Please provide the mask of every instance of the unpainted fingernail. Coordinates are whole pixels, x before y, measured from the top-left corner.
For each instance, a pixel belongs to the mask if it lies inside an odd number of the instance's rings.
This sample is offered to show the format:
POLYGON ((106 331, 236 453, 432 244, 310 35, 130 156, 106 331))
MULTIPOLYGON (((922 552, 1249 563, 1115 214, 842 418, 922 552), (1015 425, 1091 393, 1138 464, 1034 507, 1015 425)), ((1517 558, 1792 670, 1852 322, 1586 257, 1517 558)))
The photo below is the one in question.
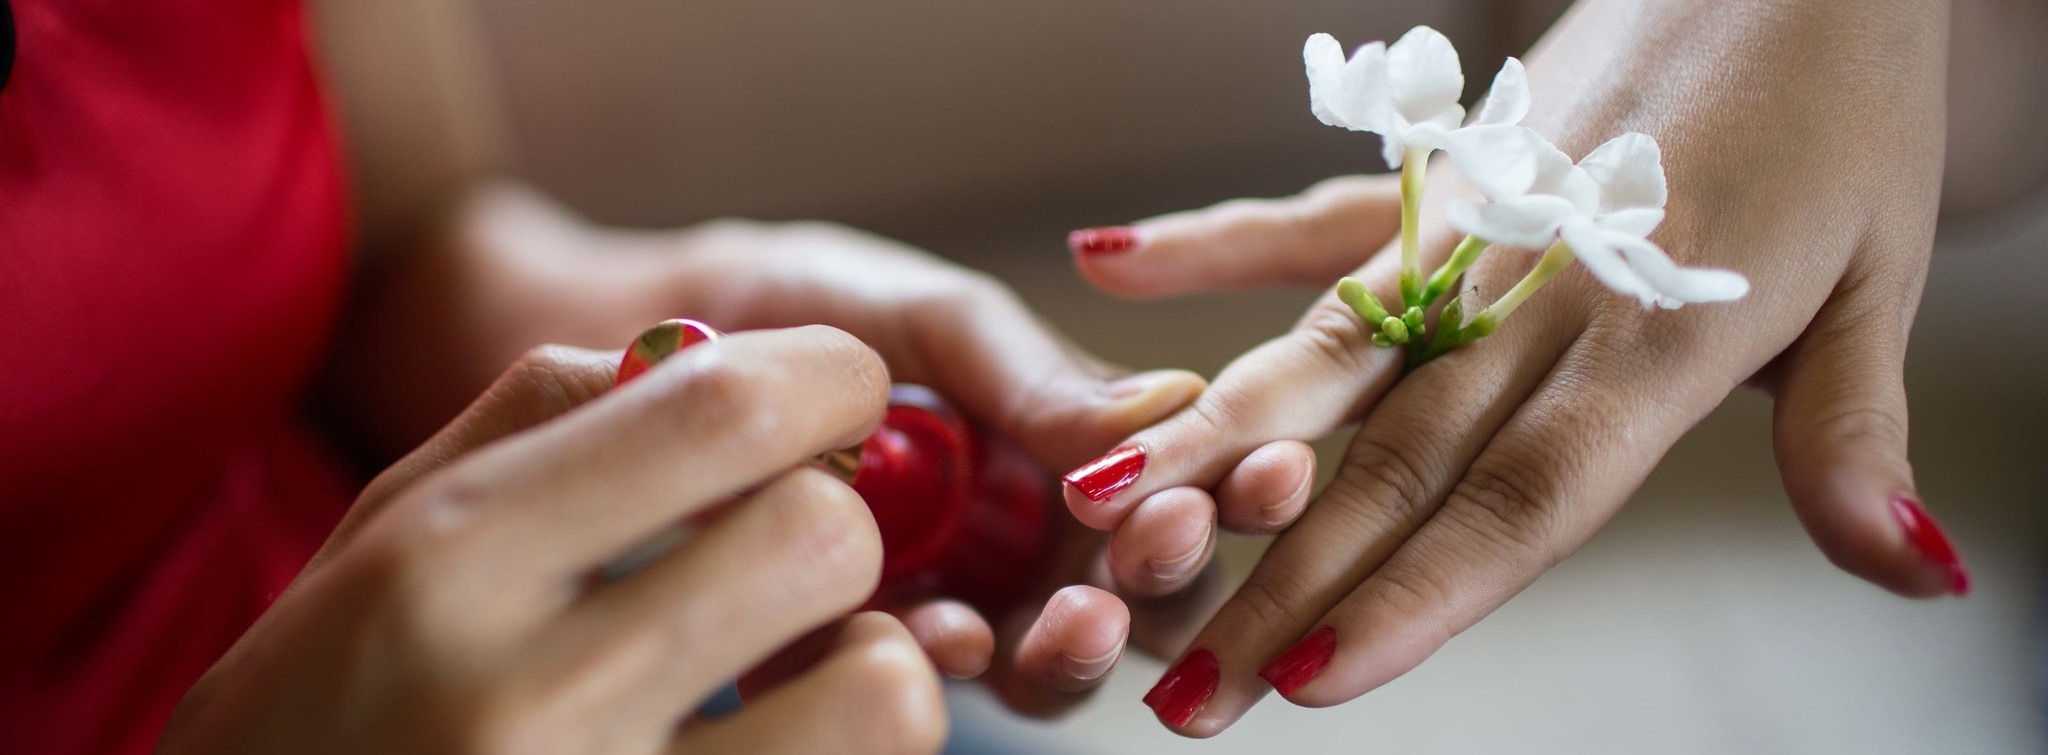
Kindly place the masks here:
POLYGON ((1072 678, 1082 681, 1091 681, 1104 675, 1113 667, 1119 659, 1123 650, 1123 643, 1119 642, 1111 651, 1095 658, 1081 659, 1062 653, 1061 658, 1062 667, 1072 678))
POLYGON ((1123 400, 1139 395, 1151 388, 1175 377, 1175 373, 1164 371, 1153 371, 1130 375, 1108 384, 1105 391, 1107 397, 1113 400, 1123 400))
POLYGON ((1157 579, 1163 582, 1177 582, 1193 574, 1199 566, 1202 557, 1208 549, 1213 533, 1205 533, 1202 539, 1190 550, 1184 554, 1170 559, 1147 559, 1147 569, 1157 579))
POLYGON ((1278 500, 1261 507, 1260 511, 1262 519, 1269 526, 1278 527, 1288 524, 1294 513, 1294 503, 1303 497, 1304 489, 1313 484, 1313 474, 1304 474, 1302 479, 1293 490, 1278 500))

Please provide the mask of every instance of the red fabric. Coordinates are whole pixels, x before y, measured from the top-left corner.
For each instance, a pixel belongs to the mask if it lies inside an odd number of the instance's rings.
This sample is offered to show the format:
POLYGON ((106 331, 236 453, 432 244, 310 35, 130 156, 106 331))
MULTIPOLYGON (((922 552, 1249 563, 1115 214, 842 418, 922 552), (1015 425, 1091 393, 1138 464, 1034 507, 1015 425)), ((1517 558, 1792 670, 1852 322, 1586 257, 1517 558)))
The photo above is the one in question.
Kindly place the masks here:
POLYGON ((20 35, 16 67, 0 99, 0 600, 0 753, 145 752, 183 690, 220 655, 297 572, 351 498, 351 484, 294 418, 301 394, 325 347, 347 274, 346 227, 335 140, 309 57, 306 18, 298 0, 11 0, 20 35))

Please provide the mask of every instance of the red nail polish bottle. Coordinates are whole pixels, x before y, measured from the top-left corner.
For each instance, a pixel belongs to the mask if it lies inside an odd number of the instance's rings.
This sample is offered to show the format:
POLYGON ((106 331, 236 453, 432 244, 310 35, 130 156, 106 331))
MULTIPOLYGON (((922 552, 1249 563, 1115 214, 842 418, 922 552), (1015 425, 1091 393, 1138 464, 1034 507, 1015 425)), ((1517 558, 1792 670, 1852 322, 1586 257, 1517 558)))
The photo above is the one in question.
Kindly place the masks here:
MULTIPOLYGON (((890 404, 879 428, 858 446, 827 454, 820 461, 843 478, 863 497, 876 519, 884 550, 881 583, 869 606, 890 605, 934 597, 957 598, 984 609, 1004 607, 1027 596, 1039 583, 1046 568, 1049 526, 1046 509, 1051 491, 1049 476, 1017 448, 975 429, 934 391, 919 385, 893 385, 890 404)), ((627 351, 617 381, 623 383, 651 368, 653 364, 684 348, 717 339, 718 332, 696 321, 671 319, 642 334, 627 351)))
POLYGON ((884 549, 882 583, 873 602, 891 603, 937 596, 958 598, 981 607, 997 607, 1024 597, 1042 577, 1047 536, 1046 504, 1050 490, 1046 475, 1018 449, 976 431, 934 392, 919 385, 898 384, 891 389, 891 402, 880 428, 862 443, 858 468, 849 481, 875 514, 884 549))

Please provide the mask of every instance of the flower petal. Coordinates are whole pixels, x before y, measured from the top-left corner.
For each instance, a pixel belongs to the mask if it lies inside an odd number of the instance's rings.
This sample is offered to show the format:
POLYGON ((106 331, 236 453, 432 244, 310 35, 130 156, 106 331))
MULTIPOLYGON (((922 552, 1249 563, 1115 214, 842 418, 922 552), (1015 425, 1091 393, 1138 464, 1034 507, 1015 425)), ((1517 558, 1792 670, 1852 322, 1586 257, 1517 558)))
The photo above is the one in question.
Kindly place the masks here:
POLYGON ((1303 55, 1310 86, 1311 109, 1320 121, 1328 125, 1360 131, 1382 131, 1385 127, 1384 113, 1389 109, 1389 85, 1386 78, 1385 43, 1375 42, 1362 47, 1347 61, 1338 42, 1328 34, 1315 34, 1305 43, 1303 55))
POLYGON ((1661 295, 1633 271, 1618 249, 1609 242, 1615 237, 1604 233, 1582 218, 1564 223, 1560 231, 1562 238, 1582 265, 1602 284, 1619 293, 1636 298, 1647 309, 1658 301, 1661 295))
POLYGON ((1457 123, 1462 119, 1462 107, 1454 106, 1454 111, 1446 111, 1445 116, 1434 120, 1415 124, 1407 128, 1402 135, 1402 140, 1410 151, 1419 150, 1429 151, 1449 147, 1449 136, 1458 129, 1457 123))
POLYGON ((1416 26, 1388 48, 1388 69, 1394 108, 1412 123, 1434 120, 1442 113, 1457 105, 1464 83, 1460 63, 1455 49, 1446 37, 1428 26, 1416 26))
POLYGON ((1662 209, 1667 199, 1666 179, 1661 163, 1661 153, 1654 139, 1646 134, 1631 132, 1607 141, 1578 163, 1600 188, 1600 207, 1604 214, 1632 208, 1662 209))
POLYGON ((1749 292, 1749 284, 1745 277, 1732 271, 1710 268, 1681 268, 1663 250, 1647 240, 1622 234, 1606 233, 1602 237, 1613 245, 1636 276, 1657 292, 1660 304, 1673 309, 1680 303, 1697 303, 1739 300, 1749 292))
POLYGON ((1509 56, 1497 74, 1473 125, 1516 124, 1526 115, 1530 107, 1531 96, 1524 67, 1518 59, 1509 56))
POLYGON ((1382 138, 1382 153, 1383 159, 1390 169, 1397 170, 1402 169, 1407 146, 1402 136, 1404 129, 1394 128, 1379 133, 1382 138))
POLYGON ((1665 213, 1662 209, 1642 208, 1629 208, 1606 214, 1595 218, 1595 225, 1605 231, 1633 236, 1640 238, 1648 236, 1663 220, 1665 213))
POLYGON ((1445 218, 1455 229, 1492 243, 1529 249, 1544 249, 1556 240, 1559 226, 1576 214, 1575 209, 1563 198, 1545 195, 1529 195, 1486 204, 1465 200, 1452 201, 1445 206, 1445 218))
POLYGON ((1459 172, 1487 198, 1496 202, 1525 194, 1531 190, 1539 176, 1538 162, 1547 143, 1534 132, 1524 127, 1509 125, 1486 125, 1461 128, 1446 135, 1446 148, 1459 172))
POLYGON ((1334 37, 1326 33, 1317 33, 1308 38, 1304 46, 1303 55, 1310 90, 1311 110, 1323 124, 1339 127, 1347 127, 1348 123, 1338 115, 1332 101, 1341 96, 1345 61, 1341 46, 1334 37))

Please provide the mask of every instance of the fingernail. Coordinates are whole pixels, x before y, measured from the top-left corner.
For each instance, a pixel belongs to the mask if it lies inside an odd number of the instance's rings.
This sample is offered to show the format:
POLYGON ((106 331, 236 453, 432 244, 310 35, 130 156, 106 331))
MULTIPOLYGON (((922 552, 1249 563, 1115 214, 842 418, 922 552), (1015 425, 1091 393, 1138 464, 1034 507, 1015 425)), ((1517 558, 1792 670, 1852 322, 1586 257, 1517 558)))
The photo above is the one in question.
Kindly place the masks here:
POLYGON ((1112 452, 1069 473, 1062 479, 1092 501, 1101 502, 1130 486, 1140 475, 1146 463, 1146 454, 1140 447, 1127 445, 1120 447, 1112 452))
POLYGON ((1090 659, 1078 659, 1062 653, 1061 658, 1062 667, 1076 680, 1090 681, 1100 677, 1115 665, 1121 654, 1123 646, 1121 641, 1116 648, 1101 656, 1090 659))
POLYGON ((1318 676, 1328 665, 1336 648, 1336 633, 1333 627, 1325 626, 1312 633, 1283 653, 1258 674, 1270 683, 1281 695, 1290 697, 1297 691, 1318 676))
POLYGON ((1196 649, 1167 671, 1143 699, 1144 703, 1156 712, 1161 721, 1174 728, 1185 726, 1200 711, 1216 690, 1220 676, 1219 662, 1213 652, 1206 649, 1196 649))
POLYGON ((1970 576, 1948 537, 1917 500, 1901 495, 1892 501, 1892 510, 1908 540, 1924 559, 1946 570, 1949 576, 1951 593, 1960 596, 1968 594, 1971 584, 1970 576))
POLYGON ((1314 474, 1304 474, 1302 480, 1293 491, 1278 500, 1261 507, 1260 512, 1263 521, 1269 526, 1278 527, 1288 524, 1291 516, 1296 513, 1293 505, 1297 500, 1304 499, 1306 495, 1305 491, 1314 481, 1314 474))
POLYGON ((1153 371, 1128 376, 1106 385, 1105 394, 1110 400, 1123 400, 1139 395, 1153 387, 1176 377, 1176 373, 1169 371, 1153 371))
POLYGON ((1078 230, 1071 233, 1068 238, 1068 244, 1073 251, 1082 255, 1108 255, 1126 252, 1138 246, 1138 240, 1134 228, 1119 226, 1078 230))
POLYGON ((1207 549, 1212 533, 1205 533, 1202 539, 1190 550, 1183 555, 1169 559, 1147 559, 1147 567, 1154 577, 1162 582, 1176 582, 1190 575, 1199 566, 1200 560, 1207 549))

